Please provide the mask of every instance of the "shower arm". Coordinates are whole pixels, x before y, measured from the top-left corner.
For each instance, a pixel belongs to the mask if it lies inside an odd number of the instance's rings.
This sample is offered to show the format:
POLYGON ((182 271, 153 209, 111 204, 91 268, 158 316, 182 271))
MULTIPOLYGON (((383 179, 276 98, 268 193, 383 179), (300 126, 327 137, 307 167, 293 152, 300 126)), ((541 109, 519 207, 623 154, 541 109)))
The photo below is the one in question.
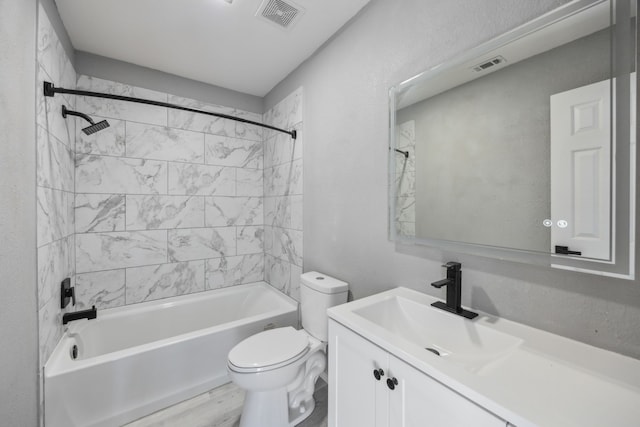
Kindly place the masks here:
POLYGON ((52 97, 57 93, 117 100, 170 108, 189 112, 202 114, 236 121, 261 127, 288 134, 295 140, 297 137, 297 132, 295 129, 290 131, 261 123, 242 118, 224 114, 205 111, 177 105, 165 102, 151 100, 126 96, 89 91, 70 89, 55 87, 51 82, 44 81, 44 96, 48 97, 52 97))
POLYGON ((68 115, 84 118, 83 119, 85 120, 91 124, 91 125, 95 125, 95 123, 93 119, 87 115, 83 113, 70 110, 67 109, 65 105, 63 105, 62 108, 62 115, 64 119, 68 115))

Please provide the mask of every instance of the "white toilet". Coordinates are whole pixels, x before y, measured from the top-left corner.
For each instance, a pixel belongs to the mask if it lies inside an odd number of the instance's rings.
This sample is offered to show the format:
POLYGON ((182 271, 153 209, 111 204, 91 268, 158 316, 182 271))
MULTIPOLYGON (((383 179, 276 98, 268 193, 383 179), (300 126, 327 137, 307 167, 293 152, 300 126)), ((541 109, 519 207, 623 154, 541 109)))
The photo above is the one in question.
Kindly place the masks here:
POLYGON ((316 380, 326 367, 326 348, 328 321, 326 310, 330 307, 347 302, 348 287, 347 283, 316 272, 309 272, 301 275, 300 297, 302 326, 304 330, 297 330, 291 327, 278 328, 261 332, 242 341, 229 352, 227 365, 232 381, 246 391, 244 405, 239 427, 288 427, 297 425, 311 414, 315 406, 313 395, 316 380))

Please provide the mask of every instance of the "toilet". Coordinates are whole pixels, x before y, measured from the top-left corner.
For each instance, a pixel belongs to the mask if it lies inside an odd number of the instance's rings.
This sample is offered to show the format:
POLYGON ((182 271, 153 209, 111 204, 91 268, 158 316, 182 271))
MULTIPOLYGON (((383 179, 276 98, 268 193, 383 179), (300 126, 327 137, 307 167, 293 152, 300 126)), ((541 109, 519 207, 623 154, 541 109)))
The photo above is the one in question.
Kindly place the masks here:
POLYGON ((291 327, 278 328, 258 333, 240 342, 229 352, 227 365, 231 380, 239 387, 245 390, 245 399, 239 427, 288 427, 297 425, 311 414, 315 406, 313 395, 316 380, 325 370, 327 362, 326 355, 328 321, 326 310, 333 306, 347 302, 348 287, 347 283, 317 272, 308 272, 300 276, 300 309, 303 330, 297 330, 291 327))

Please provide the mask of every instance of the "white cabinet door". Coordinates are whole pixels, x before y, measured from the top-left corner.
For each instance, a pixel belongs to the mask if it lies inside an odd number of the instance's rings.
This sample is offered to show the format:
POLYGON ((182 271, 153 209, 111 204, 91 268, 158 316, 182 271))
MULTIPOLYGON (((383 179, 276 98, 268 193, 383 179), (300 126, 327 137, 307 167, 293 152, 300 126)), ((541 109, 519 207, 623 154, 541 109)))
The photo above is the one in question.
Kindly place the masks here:
POLYGON ((506 427, 506 422, 435 380, 393 356, 389 356, 389 376, 397 379, 398 384, 394 389, 389 391, 389 427, 506 427))
POLYGON ((351 331, 330 319, 328 348, 329 356, 329 412, 328 423, 329 427, 387 427, 388 411, 388 390, 386 386, 386 370, 388 363, 388 353, 351 331), (385 375, 378 381, 374 376, 374 369, 382 369, 385 375))
POLYGON ((348 329, 330 319, 328 348, 329 360, 329 396, 328 427, 506 427, 506 422, 435 380, 385 351, 348 329), (382 369, 384 373, 378 381, 373 374, 376 369, 382 369), (393 390, 387 383, 388 379, 393 382, 393 390))

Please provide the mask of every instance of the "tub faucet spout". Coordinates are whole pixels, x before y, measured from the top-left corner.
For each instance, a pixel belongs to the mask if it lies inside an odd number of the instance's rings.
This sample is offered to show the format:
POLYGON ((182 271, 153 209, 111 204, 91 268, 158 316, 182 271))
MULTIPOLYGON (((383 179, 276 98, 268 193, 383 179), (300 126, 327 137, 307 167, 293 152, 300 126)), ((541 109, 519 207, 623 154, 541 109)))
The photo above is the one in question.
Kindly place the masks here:
POLYGON ((84 310, 67 313, 64 314, 62 320, 63 325, 67 324, 68 322, 85 318, 88 319, 95 319, 97 316, 97 310, 94 304, 91 309, 84 310))

